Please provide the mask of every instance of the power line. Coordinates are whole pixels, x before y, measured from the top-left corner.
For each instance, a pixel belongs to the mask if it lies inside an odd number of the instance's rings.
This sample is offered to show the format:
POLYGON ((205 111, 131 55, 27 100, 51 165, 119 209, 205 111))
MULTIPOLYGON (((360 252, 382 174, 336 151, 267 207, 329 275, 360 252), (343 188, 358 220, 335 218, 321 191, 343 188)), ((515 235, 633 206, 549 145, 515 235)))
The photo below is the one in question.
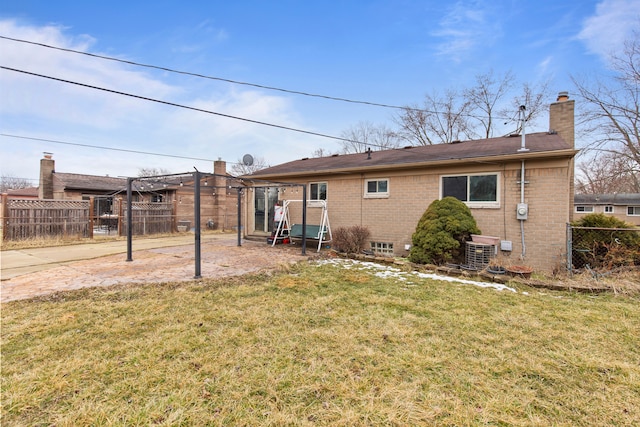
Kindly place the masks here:
MULTIPOLYGON (((423 108, 419 108, 408 106, 400 106, 389 104, 358 100, 311 93, 246 82, 212 76, 191 72, 178 70, 162 66, 148 64, 102 55, 49 45, 42 43, 0 35, 0 39, 3 39, 52 49, 116 62, 178 74, 192 76, 212 80, 276 91, 305 96, 357 104, 381 107, 406 111, 423 112, 430 114, 441 115, 448 113, 423 108)), ((462 114, 477 120, 487 117, 473 114, 462 114)))
POLYGON ((325 134, 275 124, 226 114, 189 106, 142 96, 100 87, 59 78, 40 74, 8 67, 0 66, 0 69, 3 69, 16 72, 43 78, 93 89, 144 100, 162 104, 210 114, 261 125, 306 134, 340 141, 357 142, 343 138, 325 134))
POLYGON ((0 136, 22 139, 45 142, 66 145, 84 147, 107 150, 114 151, 124 152, 157 156, 192 160, 212 162, 215 160, 208 159, 191 157, 150 152, 126 149, 101 146, 87 144, 75 143, 63 141, 39 138, 16 135, 0 133, 0 136))
MULTIPOLYGON (((389 104, 367 101, 355 100, 347 98, 337 97, 287 89, 265 85, 234 80, 191 72, 173 69, 167 67, 148 64, 102 55, 49 45, 47 44, 9 37, 0 35, 0 39, 3 39, 52 49, 116 62, 178 74, 192 76, 212 80, 276 91, 305 96, 357 104, 381 107, 406 111, 421 112, 438 115, 448 114, 447 113, 423 108, 419 108, 408 106, 400 106, 389 104)), ((465 116, 478 120, 486 117, 473 114, 462 114, 465 116)))
POLYGON ((161 66, 147 64, 86 52, 79 51, 72 49, 58 47, 36 42, 4 36, 0 36, 0 39, 2 39, 39 46, 51 49, 88 56, 101 59, 118 62, 136 66, 154 69, 179 74, 197 77, 206 79, 247 86, 293 94, 311 97, 321 98, 329 100, 395 109, 406 110, 418 110, 413 108, 373 102, 356 100, 293 90, 258 84, 205 75, 201 74, 173 69, 161 66))

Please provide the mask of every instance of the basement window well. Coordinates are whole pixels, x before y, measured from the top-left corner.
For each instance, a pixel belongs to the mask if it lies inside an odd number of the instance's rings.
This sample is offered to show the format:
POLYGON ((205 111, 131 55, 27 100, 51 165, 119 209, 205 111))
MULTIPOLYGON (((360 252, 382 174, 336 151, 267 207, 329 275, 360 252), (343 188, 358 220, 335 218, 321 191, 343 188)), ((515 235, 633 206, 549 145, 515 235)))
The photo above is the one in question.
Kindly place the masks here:
POLYGON ((372 251, 376 254, 385 255, 393 255, 393 243, 387 242, 371 242, 370 246, 372 251))

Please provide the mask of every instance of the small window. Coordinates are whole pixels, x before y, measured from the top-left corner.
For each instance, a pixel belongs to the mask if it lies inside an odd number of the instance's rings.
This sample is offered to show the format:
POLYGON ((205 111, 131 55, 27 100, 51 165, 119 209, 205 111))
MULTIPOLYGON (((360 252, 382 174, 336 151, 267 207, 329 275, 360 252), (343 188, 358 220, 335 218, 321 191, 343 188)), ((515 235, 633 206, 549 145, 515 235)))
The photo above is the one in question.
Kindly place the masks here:
POLYGON ((372 251, 377 254, 386 255, 393 255, 393 243, 387 242, 371 242, 370 246, 372 251))
POLYGON ((152 194, 151 198, 151 202, 162 202, 163 200, 163 195, 159 194, 152 194))
POLYGON ((640 206, 628 206, 627 211, 627 215, 630 216, 640 216, 640 206))
POLYGON ((309 200, 327 200, 327 182, 318 182, 316 183, 310 183, 309 188, 310 191, 309 200))
POLYGON ((365 180, 365 198, 383 198, 389 196, 389 184, 388 179, 377 179, 373 180, 365 180))
POLYGON ((492 174, 463 175, 455 176, 443 176, 441 183, 441 192, 442 198, 449 196, 454 197, 472 207, 479 207, 483 206, 492 207, 497 207, 499 203, 498 196, 499 192, 498 187, 498 173, 492 174))
POLYGON ((604 212, 607 213, 614 213, 614 207, 611 205, 606 205, 608 206, 604 206, 604 212))
POLYGON ((575 212, 578 213, 590 213, 594 212, 594 208, 593 206, 585 205, 576 205, 575 208, 575 212))

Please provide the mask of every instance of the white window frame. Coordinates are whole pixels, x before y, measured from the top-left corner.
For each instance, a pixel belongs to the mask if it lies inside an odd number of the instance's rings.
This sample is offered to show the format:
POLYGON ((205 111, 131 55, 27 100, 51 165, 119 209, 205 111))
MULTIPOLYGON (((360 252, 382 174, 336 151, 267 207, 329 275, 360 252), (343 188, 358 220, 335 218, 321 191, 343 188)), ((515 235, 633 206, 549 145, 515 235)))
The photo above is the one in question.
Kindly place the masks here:
POLYGON ((640 216, 640 206, 628 206, 627 209, 627 216, 640 216), (631 212, 633 213, 630 213, 631 212))
POLYGON ((464 173, 441 175, 439 180, 440 190, 440 199, 443 199, 443 178, 452 177, 467 177, 467 199, 469 196, 469 188, 470 182, 469 177, 474 176, 496 176, 496 201, 462 201, 470 208, 500 208, 501 199, 500 198, 502 182, 501 181, 501 174, 498 172, 482 172, 480 173, 464 173))
MULTIPOLYGON (((374 179, 365 179, 364 186, 364 198, 389 198, 389 178, 376 178, 374 179), (385 192, 375 191, 377 192, 369 192, 369 183, 374 182, 378 183, 383 181, 386 182, 387 191, 385 192)), ((378 188, 378 184, 376 184, 376 188, 378 188)))
POLYGON ((320 181, 316 182, 310 182, 308 186, 308 200, 311 201, 325 200, 325 202, 328 198, 328 183, 325 181, 320 181), (318 191, 318 197, 320 193, 320 186, 323 185, 325 186, 325 198, 321 198, 317 197, 316 198, 312 198, 312 191, 311 189, 312 185, 317 185, 319 186, 318 191))
POLYGON ((580 205, 576 205, 575 208, 575 213, 585 213, 585 214, 594 212, 594 206, 592 205, 586 205, 582 204, 580 205), (582 210, 579 209, 582 208, 582 210))
POLYGON ((612 214, 614 213, 614 206, 612 205, 605 205, 603 208, 603 212, 605 213, 612 214))

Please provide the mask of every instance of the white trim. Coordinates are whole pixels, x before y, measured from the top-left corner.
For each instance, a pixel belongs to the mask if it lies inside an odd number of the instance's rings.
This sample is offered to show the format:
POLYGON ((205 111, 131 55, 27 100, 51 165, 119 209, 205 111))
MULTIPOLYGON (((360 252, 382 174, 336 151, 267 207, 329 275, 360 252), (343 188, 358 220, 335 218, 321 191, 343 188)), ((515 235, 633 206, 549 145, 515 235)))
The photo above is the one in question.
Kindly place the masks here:
POLYGON ((627 216, 640 216, 640 206, 627 206, 627 216), (629 211, 631 209, 635 212, 631 214, 629 214, 629 211))
POLYGON ((604 213, 613 214, 615 212, 614 205, 606 205, 604 206, 603 207, 603 211, 604 213), (609 209, 611 210, 608 210, 609 209))
POLYGON ((364 179, 364 198, 368 199, 372 199, 389 198, 389 194, 390 178, 373 178, 369 179, 364 179), (372 193, 368 191, 368 182, 379 182, 382 181, 386 181, 387 185, 387 192, 376 192, 372 193))
POLYGON ((328 182, 326 181, 316 181, 312 182, 309 182, 308 187, 308 196, 309 201, 318 200, 327 200, 328 198, 328 182), (325 185, 325 194, 326 198, 324 199, 312 199, 311 196, 311 186, 314 184, 320 185, 323 184, 325 185))

